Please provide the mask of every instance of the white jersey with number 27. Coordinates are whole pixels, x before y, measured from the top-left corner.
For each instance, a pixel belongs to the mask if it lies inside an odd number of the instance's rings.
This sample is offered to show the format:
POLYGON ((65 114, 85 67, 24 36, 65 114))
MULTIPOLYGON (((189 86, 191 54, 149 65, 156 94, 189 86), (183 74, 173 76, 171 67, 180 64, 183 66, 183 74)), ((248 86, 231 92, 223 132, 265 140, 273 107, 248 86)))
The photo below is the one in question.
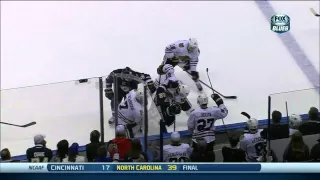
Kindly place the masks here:
POLYGON ((226 117, 228 113, 228 111, 225 105, 221 104, 218 108, 216 107, 198 108, 191 112, 188 121, 188 127, 189 129, 193 129, 192 140, 196 142, 196 139, 200 139, 201 138, 205 139, 207 143, 209 143, 213 141, 215 141, 215 128, 214 124, 217 119, 222 119, 226 117))

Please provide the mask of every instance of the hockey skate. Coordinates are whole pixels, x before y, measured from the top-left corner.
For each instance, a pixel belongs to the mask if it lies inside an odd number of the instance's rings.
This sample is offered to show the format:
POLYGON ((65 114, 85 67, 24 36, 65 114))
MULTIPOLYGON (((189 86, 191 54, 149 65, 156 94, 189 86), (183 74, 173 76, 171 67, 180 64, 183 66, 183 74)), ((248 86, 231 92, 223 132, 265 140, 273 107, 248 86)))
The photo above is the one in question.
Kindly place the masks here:
POLYGON ((115 120, 114 116, 112 116, 108 121, 109 124, 113 124, 115 120))
POLYGON ((202 92, 203 90, 202 84, 198 81, 195 82, 195 83, 199 92, 202 92))

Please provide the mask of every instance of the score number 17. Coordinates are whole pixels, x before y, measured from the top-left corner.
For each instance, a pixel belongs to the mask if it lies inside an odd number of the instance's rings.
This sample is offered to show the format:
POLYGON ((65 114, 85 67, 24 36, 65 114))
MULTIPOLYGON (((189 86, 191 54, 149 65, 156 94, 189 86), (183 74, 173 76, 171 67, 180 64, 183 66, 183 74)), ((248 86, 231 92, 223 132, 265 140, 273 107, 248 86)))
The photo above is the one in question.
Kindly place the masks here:
POLYGON ((110 167, 110 165, 102 165, 102 168, 105 172, 105 170, 108 171, 110 167))

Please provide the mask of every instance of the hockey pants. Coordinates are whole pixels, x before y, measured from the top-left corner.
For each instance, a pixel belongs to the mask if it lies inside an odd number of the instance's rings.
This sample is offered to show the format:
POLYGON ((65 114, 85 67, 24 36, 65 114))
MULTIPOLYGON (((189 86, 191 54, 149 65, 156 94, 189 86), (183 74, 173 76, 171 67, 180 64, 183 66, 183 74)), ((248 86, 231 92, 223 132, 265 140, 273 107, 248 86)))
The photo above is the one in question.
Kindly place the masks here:
MULTIPOLYGON (((205 152, 210 152, 211 150, 211 153, 214 149, 215 141, 211 141, 213 142, 207 143, 207 146, 205 152)), ((198 144, 193 141, 192 145, 193 147, 193 152, 200 152, 200 150, 198 146, 198 144)))

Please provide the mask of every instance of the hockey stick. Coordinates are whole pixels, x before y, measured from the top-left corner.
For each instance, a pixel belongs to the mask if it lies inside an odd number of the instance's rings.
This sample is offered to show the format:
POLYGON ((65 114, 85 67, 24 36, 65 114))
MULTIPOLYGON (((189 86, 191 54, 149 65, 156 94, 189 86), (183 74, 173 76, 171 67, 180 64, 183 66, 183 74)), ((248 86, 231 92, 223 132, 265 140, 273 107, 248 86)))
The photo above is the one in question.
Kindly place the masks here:
POLYGON ((3 124, 13 126, 25 128, 36 124, 36 122, 31 122, 27 124, 23 125, 18 125, 4 122, 0 122, 0 124, 3 124))
MULTIPOLYGON (((252 117, 248 114, 249 113, 244 112, 242 112, 240 113, 249 119, 252 117)), ((249 132, 249 131, 245 129, 244 131, 245 133, 249 132)))
MULTIPOLYGON (((206 70, 208 79, 211 87, 210 88, 212 89, 213 95, 215 93, 214 88, 213 90, 211 80, 208 73, 209 69, 207 68, 206 70)), ((223 123, 224 128, 228 138, 230 141, 230 137, 225 124, 223 119, 221 119, 223 123)))
POLYGON ((310 10, 314 16, 319 17, 320 15, 320 14, 316 13, 316 11, 312 8, 310 8, 310 10))
MULTIPOLYGON (((213 91, 221 96, 226 99, 237 99, 237 96, 226 96, 217 91, 211 87, 210 86, 199 79, 198 81, 213 91)), ((191 74, 190 73, 186 71, 190 76, 191 74)), ((208 73, 208 69, 207 67, 207 71, 208 73)))
POLYGON ((249 113, 244 112, 242 112, 240 113, 249 119, 252 117, 248 114, 249 113))

